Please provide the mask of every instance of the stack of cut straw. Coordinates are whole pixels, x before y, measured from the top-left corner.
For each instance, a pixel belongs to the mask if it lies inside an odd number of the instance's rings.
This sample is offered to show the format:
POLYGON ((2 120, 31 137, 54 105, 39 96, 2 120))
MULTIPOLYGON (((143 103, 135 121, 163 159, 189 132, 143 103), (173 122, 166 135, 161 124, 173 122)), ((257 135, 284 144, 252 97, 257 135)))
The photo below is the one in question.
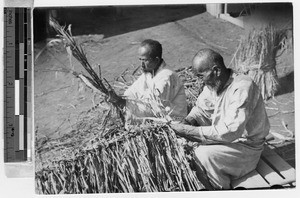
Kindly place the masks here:
POLYGON ((278 52, 283 46, 284 41, 286 37, 286 30, 279 30, 275 29, 271 24, 258 30, 254 29, 250 31, 248 37, 242 39, 236 52, 231 63, 231 67, 237 71, 248 75, 254 80, 259 87, 261 91, 262 97, 266 100, 274 96, 277 90, 278 86, 278 80, 276 68, 276 60, 278 56, 278 52))
POLYGON ((122 128, 114 128, 114 133, 103 136, 94 148, 83 151, 74 158, 57 161, 52 162, 52 166, 46 167, 36 172, 36 193, 45 194, 78 193, 106 193, 129 192, 139 192, 194 191, 206 188, 198 179, 195 171, 191 169, 189 161, 194 159, 189 159, 185 153, 182 145, 178 143, 175 133, 168 125, 163 124, 161 125, 148 123, 142 127, 134 127, 127 131, 122 128))

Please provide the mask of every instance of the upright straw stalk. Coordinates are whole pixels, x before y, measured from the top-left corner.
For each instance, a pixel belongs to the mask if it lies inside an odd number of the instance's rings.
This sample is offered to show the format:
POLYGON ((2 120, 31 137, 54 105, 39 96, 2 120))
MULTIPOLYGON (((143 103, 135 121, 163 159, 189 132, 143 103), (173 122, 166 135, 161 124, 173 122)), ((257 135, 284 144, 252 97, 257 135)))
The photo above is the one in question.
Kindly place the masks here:
MULTIPOLYGON (((117 95, 115 91, 107 80, 101 76, 101 69, 99 64, 98 66, 99 70, 98 75, 90 64, 87 59, 86 54, 81 46, 76 41, 72 35, 71 29, 71 25, 70 24, 66 30, 66 26, 60 26, 59 24, 54 18, 50 17, 50 21, 49 22, 50 24, 58 34, 58 37, 60 37, 64 43, 67 51, 70 57, 74 56, 88 73, 91 76, 89 77, 83 74, 78 74, 74 71, 72 71, 72 74, 79 78, 89 87, 94 90, 99 91, 107 96, 113 95, 117 95)), ((112 104, 118 112, 118 113, 121 118, 123 122, 125 122, 123 112, 123 108, 119 106, 115 103, 112 103, 112 104)))
POLYGON ((71 28, 70 24, 66 30, 66 26, 60 26, 58 22, 53 18, 50 18, 50 24, 58 34, 58 36, 62 39, 69 54, 70 55, 74 56, 88 73, 91 77, 88 77, 84 75, 79 76, 85 83, 90 85, 90 84, 95 88, 101 92, 107 95, 109 94, 107 93, 114 91, 113 89, 106 79, 101 77, 100 65, 99 68, 99 75, 98 75, 88 61, 85 53, 82 47, 76 41, 72 35, 71 28))

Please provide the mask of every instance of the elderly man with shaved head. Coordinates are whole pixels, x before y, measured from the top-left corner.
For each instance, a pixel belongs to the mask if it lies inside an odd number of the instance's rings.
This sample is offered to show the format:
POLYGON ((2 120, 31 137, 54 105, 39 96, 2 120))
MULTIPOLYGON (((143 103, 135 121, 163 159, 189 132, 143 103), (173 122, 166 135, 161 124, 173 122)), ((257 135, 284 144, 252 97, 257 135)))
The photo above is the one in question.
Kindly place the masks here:
POLYGON ((179 124, 174 123, 170 125, 178 135, 190 140, 200 142, 200 146, 196 147, 195 154, 205 169, 212 184, 216 189, 230 189, 230 184, 231 180, 236 179, 246 174, 255 169, 259 160, 262 151, 266 136, 268 135, 270 127, 263 99, 257 86, 248 76, 235 74, 232 70, 225 67, 222 56, 218 53, 210 49, 202 49, 197 53, 193 59, 193 68, 194 74, 206 85, 198 98, 196 104, 184 120, 184 122, 179 124))

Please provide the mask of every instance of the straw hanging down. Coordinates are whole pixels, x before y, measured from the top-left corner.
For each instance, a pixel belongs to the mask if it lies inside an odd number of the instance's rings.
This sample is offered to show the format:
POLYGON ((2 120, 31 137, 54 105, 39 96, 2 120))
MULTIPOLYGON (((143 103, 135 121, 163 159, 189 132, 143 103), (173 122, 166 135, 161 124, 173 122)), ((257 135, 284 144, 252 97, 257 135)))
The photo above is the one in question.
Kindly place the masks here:
POLYGON ((278 79, 277 75, 276 66, 277 53, 283 46, 284 41, 286 37, 286 30, 279 30, 275 29, 271 24, 259 30, 253 30, 249 32, 248 37, 242 39, 234 56, 231 63, 233 68, 238 72, 246 74, 250 76, 260 88, 262 96, 266 100, 269 98, 274 97, 278 87, 278 79))

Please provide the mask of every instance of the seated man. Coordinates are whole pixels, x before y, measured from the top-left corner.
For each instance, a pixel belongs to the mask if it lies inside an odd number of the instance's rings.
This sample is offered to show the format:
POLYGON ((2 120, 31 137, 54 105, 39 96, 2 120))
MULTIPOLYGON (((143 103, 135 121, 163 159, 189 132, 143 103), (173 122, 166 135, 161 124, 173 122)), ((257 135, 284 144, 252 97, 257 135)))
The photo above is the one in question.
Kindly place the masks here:
POLYGON ((160 111, 159 107, 163 107, 163 109, 168 109, 171 111, 170 115, 172 119, 178 120, 178 119, 182 120, 187 114, 187 104, 185 92, 183 84, 176 73, 168 66, 162 58, 162 46, 158 41, 147 39, 142 42, 138 50, 139 58, 143 72, 139 78, 124 92, 124 98, 119 97, 115 97, 116 102, 122 106, 126 106, 126 114, 125 116, 127 123, 138 118, 160 116, 152 110, 160 111))
POLYGON ((193 60, 193 72, 202 80, 205 85, 203 91, 198 98, 196 104, 182 123, 170 125, 178 135, 190 140, 200 142, 200 146, 195 149, 195 155, 206 170, 208 176, 211 180, 213 186, 217 189, 229 189, 231 180, 236 179, 246 174, 255 169, 259 160, 264 145, 265 139, 269 132, 270 127, 263 100, 258 87, 248 76, 234 74, 231 69, 225 67, 222 56, 218 53, 209 49, 201 49, 195 56, 193 60))

